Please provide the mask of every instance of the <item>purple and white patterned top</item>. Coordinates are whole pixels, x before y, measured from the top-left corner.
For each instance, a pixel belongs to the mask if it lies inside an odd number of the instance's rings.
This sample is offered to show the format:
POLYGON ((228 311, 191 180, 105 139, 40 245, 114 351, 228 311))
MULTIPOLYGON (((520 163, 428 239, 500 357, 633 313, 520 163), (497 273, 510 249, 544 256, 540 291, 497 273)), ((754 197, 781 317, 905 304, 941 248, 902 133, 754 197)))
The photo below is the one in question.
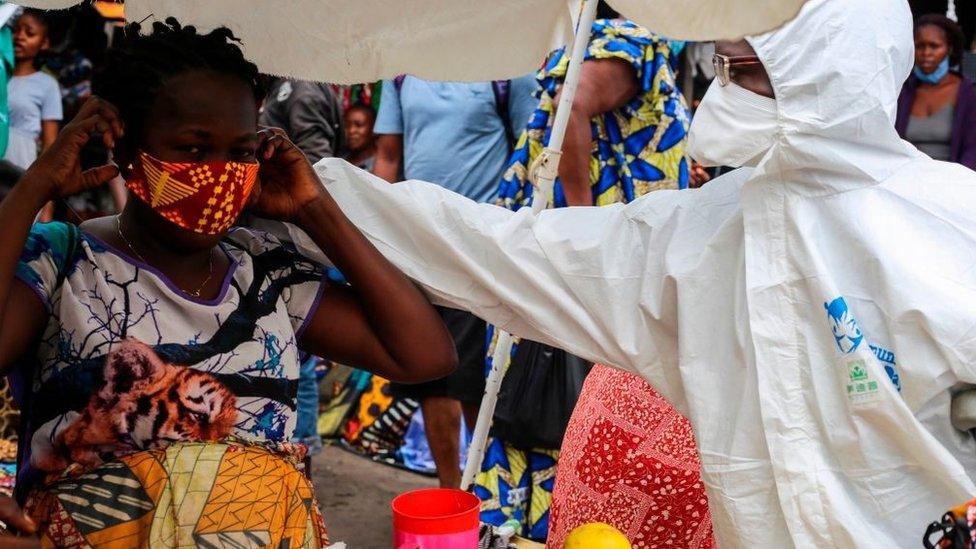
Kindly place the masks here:
POLYGON ((243 228, 233 229, 220 245, 231 261, 219 295, 213 300, 196 299, 177 289, 164 274, 75 227, 60 223, 34 225, 17 268, 17 278, 32 288, 51 315, 33 362, 18 371, 27 386, 19 392, 25 403, 30 449, 22 463, 24 470, 57 471, 71 462, 95 462, 136 450, 160 447, 177 440, 211 440, 231 436, 252 440, 289 441, 296 424, 296 394, 300 363, 297 340, 317 308, 325 287, 324 267, 268 234, 243 228))

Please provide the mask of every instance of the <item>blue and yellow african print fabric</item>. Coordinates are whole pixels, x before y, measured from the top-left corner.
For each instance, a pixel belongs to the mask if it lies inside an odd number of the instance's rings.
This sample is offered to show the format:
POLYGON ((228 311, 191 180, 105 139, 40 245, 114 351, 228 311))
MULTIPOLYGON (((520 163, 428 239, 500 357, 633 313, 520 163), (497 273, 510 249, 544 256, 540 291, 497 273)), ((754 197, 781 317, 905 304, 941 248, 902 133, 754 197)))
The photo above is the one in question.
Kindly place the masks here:
MULTIPOLYGON (((690 118, 687 106, 677 87, 671 65, 672 55, 669 41, 629 21, 603 19, 594 22, 586 59, 618 59, 632 65, 639 84, 639 93, 623 107, 595 117, 591 120, 593 141, 590 167, 594 204, 599 206, 620 202, 628 202, 653 190, 687 188, 690 172, 685 147, 690 118)), ((569 58, 563 48, 552 53, 537 77, 540 85, 538 106, 517 143, 499 188, 498 204, 513 210, 530 203, 533 189, 528 176, 529 168, 548 142, 556 105, 555 98, 565 76, 569 58)), ((567 205, 558 178, 554 190, 554 206, 559 207, 567 205)))
POLYGON ((548 533, 551 502, 559 451, 540 449, 525 450, 512 447, 497 439, 490 439, 481 471, 475 484, 474 493, 482 500, 481 521, 498 526, 511 519, 517 520, 522 527, 516 533, 531 540, 544 541, 548 533))
MULTIPOLYGON (((685 152, 690 115, 684 100, 677 88, 672 66, 673 55, 668 41, 627 20, 597 20, 594 24, 586 59, 619 59, 632 66, 639 85, 639 92, 623 107, 591 119, 592 141, 590 170, 594 204, 599 206, 631 201, 655 190, 688 188, 689 162, 685 152)), ((516 448, 499 439, 491 438, 474 491, 482 500, 481 521, 498 526, 513 518, 521 524, 519 535, 543 542, 548 532, 551 501, 559 450, 516 448)), ((539 104, 516 145, 500 185, 497 204, 515 210, 531 203, 533 188, 528 178, 529 167, 548 142, 555 111, 555 99, 567 71, 568 57, 563 50, 556 50, 539 73, 539 104)), ((554 190, 554 207, 567 206, 558 178, 554 190)), ((489 329, 488 370, 494 353, 494 330, 489 329)), ((517 349, 517 337, 511 353, 517 349)))

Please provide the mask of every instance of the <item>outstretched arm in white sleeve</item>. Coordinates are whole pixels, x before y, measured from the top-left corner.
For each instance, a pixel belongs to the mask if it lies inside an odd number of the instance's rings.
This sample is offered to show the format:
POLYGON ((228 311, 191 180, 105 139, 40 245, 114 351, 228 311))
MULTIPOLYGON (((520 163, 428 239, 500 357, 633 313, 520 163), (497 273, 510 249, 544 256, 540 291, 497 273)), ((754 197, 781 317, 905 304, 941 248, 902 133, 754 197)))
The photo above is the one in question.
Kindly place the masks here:
POLYGON ((665 270, 670 231, 657 231, 651 219, 667 220, 670 200, 662 195, 654 204, 641 200, 626 206, 551 210, 534 217, 527 208, 517 212, 471 201, 427 182, 409 181, 393 186, 342 161, 328 159, 316 165, 317 172, 340 207, 381 252, 440 303, 467 310, 516 335, 550 344, 588 359, 645 375, 664 395, 681 395, 676 356, 676 304, 674 283, 665 270))

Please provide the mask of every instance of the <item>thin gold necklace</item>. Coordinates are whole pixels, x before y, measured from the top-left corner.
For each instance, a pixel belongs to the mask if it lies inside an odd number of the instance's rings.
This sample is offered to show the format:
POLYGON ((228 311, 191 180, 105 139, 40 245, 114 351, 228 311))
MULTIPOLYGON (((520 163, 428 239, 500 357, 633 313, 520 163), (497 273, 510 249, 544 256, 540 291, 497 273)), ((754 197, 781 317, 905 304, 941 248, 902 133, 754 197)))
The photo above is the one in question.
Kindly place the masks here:
MULTIPOLYGON (((199 298, 203 289, 212 278, 214 273, 214 265, 212 249, 209 258, 209 273, 205 280, 194 290, 184 290, 187 294, 197 298, 199 298)), ((117 225, 117 233, 120 239, 124 242, 127 247, 143 264, 149 264, 145 259, 126 238, 122 230, 121 221, 121 215, 116 215, 117 225)))

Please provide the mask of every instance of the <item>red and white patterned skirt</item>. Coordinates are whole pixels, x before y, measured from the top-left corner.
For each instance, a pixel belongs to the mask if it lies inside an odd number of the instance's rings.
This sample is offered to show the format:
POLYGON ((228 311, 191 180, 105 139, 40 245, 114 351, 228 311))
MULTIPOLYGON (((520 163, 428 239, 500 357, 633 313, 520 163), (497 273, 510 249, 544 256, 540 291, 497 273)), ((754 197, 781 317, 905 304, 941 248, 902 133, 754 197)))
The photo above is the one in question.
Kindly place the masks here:
POLYGON ((561 548, 568 533, 581 524, 603 522, 613 525, 628 537, 634 548, 669 547, 710 548, 715 545, 704 486, 700 476, 700 463, 690 422, 681 415, 641 377, 598 364, 588 376, 564 438, 553 497, 547 548, 561 548))

